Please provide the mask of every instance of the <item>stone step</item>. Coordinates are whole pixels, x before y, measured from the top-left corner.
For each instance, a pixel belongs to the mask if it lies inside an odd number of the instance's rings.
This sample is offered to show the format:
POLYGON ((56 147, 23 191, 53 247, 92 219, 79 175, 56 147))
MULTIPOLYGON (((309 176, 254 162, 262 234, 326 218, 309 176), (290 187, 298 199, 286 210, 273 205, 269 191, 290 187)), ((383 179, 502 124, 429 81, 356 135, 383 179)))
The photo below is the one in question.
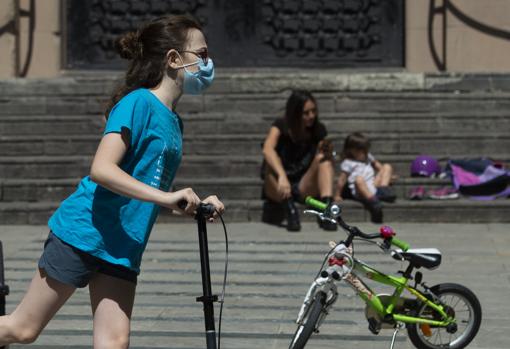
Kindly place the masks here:
MULTIPOLYGON (((510 217, 508 214, 510 207, 510 200, 501 199, 489 202, 485 201, 481 202, 467 199, 461 199, 457 200, 427 200, 419 201, 401 200, 393 204, 384 204, 385 223, 395 222, 510 222, 510 217)), ((228 221, 260 221, 262 209, 262 203, 260 200, 234 201, 228 200, 225 205, 229 211, 223 216, 228 221)), ((360 203, 350 200, 346 200, 342 206, 344 212, 343 217, 348 221, 369 221, 369 214, 365 211, 360 203)), ((173 221, 181 218, 164 214, 159 219, 160 222, 166 222, 173 221)), ((314 217, 307 217, 302 219, 306 221, 314 220, 314 217)))
MULTIPOLYGON (((175 189, 181 189, 187 187, 191 187, 198 193, 200 197, 204 197, 208 195, 215 194, 222 198, 230 200, 247 199, 260 199, 263 183, 259 178, 236 177, 212 179, 206 178, 182 178, 177 178, 174 182, 175 189)), ((452 181, 448 178, 428 178, 406 177, 399 177, 394 182, 392 186, 397 196, 397 200, 407 199, 411 189, 421 185, 426 191, 444 187, 452 187, 452 181)))
POLYGON ((52 135, 95 135, 100 134, 104 126, 103 118, 95 115, 36 115, 32 116, 8 116, 0 117, 0 135, 52 135))
MULTIPOLYGON (((362 112, 350 113, 321 113, 320 118, 325 124, 330 132, 345 132, 360 131, 375 134, 390 133, 408 133, 447 132, 456 133, 471 132, 483 130, 481 135, 496 132, 510 131, 510 111, 494 111, 490 113, 483 113, 472 111, 468 113, 414 113, 382 115, 378 113, 362 112)), ((37 115, 31 116, 22 115, 18 116, 6 116, 0 117, 0 135, 101 135, 104 124, 103 117, 96 115, 37 115)), ((248 114, 224 113, 207 113, 183 114, 185 134, 265 134, 277 116, 252 113, 248 114)))
MULTIPOLYGON (((496 110, 510 110, 510 93, 457 93, 401 92, 343 92, 334 90, 330 92, 316 92, 315 95, 321 112, 331 113, 338 112, 356 112, 362 110, 366 112, 376 112, 381 114, 419 112, 423 113, 440 112, 468 112, 477 111, 481 113, 496 110)), ((109 94, 89 94, 85 95, 78 93, 74 95, 25 95, 3 96, 0 100, 0 115, 32 115, 47 114, 66 115, 89 114, 103 115, 109 94)), ((217 112, 234 111, 244 113, 252 113, 256 111, 263 114, 282 115, 288 93, 279 93, 221 93, 217 94, 207 93, 201 96, 184 96, 180 99, 178 112, 183 114, 190 113, 206 112, 213 113, 217 112)))
MULTIPOLYGON (((258 155, 253 155, 239 156, 233 155, 228 157, 212 155, 194 155, 184 156, 182 163, 177 172, 176 179, 183 178, 226 178, 235 177, 258 178, 262 161, 262 154, 258 155)), ((390 163, 393 167, 396 174, 402 177, 407 177, 410 173, 410 166, 416 155, 393 155, 383 154, 377 157, 379 161, 386 163, 390 163)), ((506 163, 510 163, 510 154, 506 153, 494 153, 490 158, 506 163)), ((430 154, 435 156, 443 169, 446 165, 450 157, 433 154, 430 154)), ((462 154, 451 158, 452 159, 472 158, 477 156, 470 154, 462 154)), ((0 165, 2 159, 0 156, 0 165)))
POLYGON ((81 177, 89 173, 92 157, 90 156, 0 156, 0 178, 44 178, 53 179, 60 178, 81 177))
MULTIPOLYGON (((81 178, 89 173, 92 157, 88 156, 0 156, 0 178, 7 179, 52 179, 81 178)), ((255 178, 259 176, 260 168, 262 161, 262 154, 258 155, 233 156, 215 155, 189 155, 184 157, 177 174, 176 178, 219 178, 242 177, 255 178)), ((406 177, 409 173, 410 165, 416 155, 383 155, 376 157, 382 162, 388 162, 394 167, 395 173, 406 177)), ((510 162, 510 154, 494 153, 491 157, 502 162, 510 162)), ((463 154, 453 157, 455 159, 475 157, 475 154, 463 154)), ((443 167, 449 157, 436 156, 443 167)))
MULTIPOLYGON (((476 156, 496 154, 503 149, 510 149, 510 133, 506 132, 500 133, 492 132, 490 136, 483 137, 478 133, 434 133, 402 134, 387 133, 367 134, 371 141, 374 154, 440 154, 444 156, 449 156, 472 153, 476 156)), ((0 156, 12 156, 22 154, 27 156, 42 155, 93 155, 101 138, 101 135, 80 135, 18 136, 0 136, 0 156)), ((183 154, 196 155, 253 155, 261 153, 261 145, 264 139, 265 134, 233 134, 207 135, 184 135, 183 154)), ((347 133, 330 133, 329 138, 333 140, 336 149, 339 153, 347 133)))
MULTIPOLYGON (((428 120, 432 118, 444 119, 483 118, 496 118, 502 120, 510 115, 510 109, 494 109, 481 111, 474 109, 463 111, 452 110, 438 111, 416 111, 410 110, 399 113, 395 113, 383 109, 377 110, 369 110, 359 109, 347 112, 337 111, 327 111, 320 109, 319 113, 321 120, 347 119, 394 120, 404 120, 424 119, 428 120)), ((248 122, 262 120, 272 121, 274 117, 279 115, 283 117, 284 108, 282 108, 282 112, 277 115, 257 110, 253 110, 246 112, 235 110, 212 111, 184 112, 177 110, 178 114, 182 117, 184 122, 229 121, 244 121, 248 122)), ((24 114, 0 114, 0 122, 10 122, 18 121, 22 122, 45 121, 49 122, 53 121, 78 120, 99 118, 102 122, 104 116, 100 114, 95 115, 75 113, 77 114, 68 113, 64 114, 52 113, 39 113, 34 114, 30 113, 24 114)))
MULTIPOLYGON (((0 156, 0 178, 30 178, 47 179, 80 178, 88 174, 92 160, 92 156, 0 156)), ((261 156, 185 156, 179 170, 179 176, 210 178, 212 176, 216 177, 257 176, 259 172, 262 159, 261 156)))
MULTIPOLYGON (((318 70, 302 71, 297 74, 293 69, 283 73, 277 73, 273 70, 267 75, 255 70, 248 72, 236 72, 231 69, 218 68, 213 85, 206 91, 206 95, 234 94, 266 94, 277 95, 292 88, 301 89, 306 89, 320 93, 327 93, 334 92, 339 94, 352 95, 374 94, 379 95, 400 95, 407 97, 418 94, 441 95, 457 97, 468 94, 478 94, 505 95, 510 91, 509 78, 508 74, 504 74, 507 81, 507 88, 498 87, 490 77, 486 78, 486 83, 494 85, 489 88, 482 86, 475 86, 459 89, 453 88, 437 89, 423 83, 407 84, 410 80, 404 81, 407 77, 423 79, 423 74, 417 74, 402 72, 391 74, 398 79, 394 79, 395 84, 388 84, 386 73, 354 74, 341 70, 334 71, 326 69, 317 74, 318 70), (355 81, 369 83, 363 86, 355 81)), ((0 94, 3 98, 20 97, 34 97, 47 96, 66 97, 71 96, 86 97, 91 95, 102 96, 109 96, 123 75, 118 74, 106 76, 102 71, 98 76, 92 78, 70 77, 64 77, 49 79, 9 79, 0 81, 0 94)), ((449 75, 444 77, 459 80, 458 77, 449 75)))
MULTIPOLYGON (((465 199, 440 201, 430 200, 417 201, 401 200, 393 204, 384 204, 384 211, 385 222, 390 224, 394 222, 456 222, 469 223, 500 222, 510 222, 510 218, 508 214, 510 207, 510 200, 476 201, 465 199)), ((46 224, 49 217, 58 206, 60 202, 39 202, 35 203, 21 202, 0 203, 0 221, 4 224, 46 224)), ((227 222, 250 221, 260 221, 262 206, 261 200, 225 200, 227 210, 223 217, 227 222)), ((359 203, 347 199, 343 205, 343 216, 345 220, 355 222, 368 221, 369 216, 359 203)), ((157 222, 177 222, 182 221, 182 217, 169 214, 167 210, 162 210, 157 222)), ((313 217, 307 217, 302 219, 309 222, 313 217)))
MULTIPOLYGON (((419 114, 413 113, 384 115, 371 113, 358 112, 352 113, 320 113, 320 119, 326 126, 330 133, 347 133, 358 131, 380 135, 387 132, 396 133, 404 133, 450 132, 455 134, 484 130, 481 135, 495 132, 510 131, 510 111, 490 114, 482 114, 478 112, 472 112, 468 115, 448 113, 442 115, 435 113, 419 114)), ((266 134, 277 115, 260 115, 252 114, 234 115, 225 113, 220 115, 208 114, 192 114, 183 116, 185 134, 258 134, 266 134)))
MULTIPOLYGON (((0 202, 8 202, 25 201, 29 202, 46 201, 62 201, 69 195, 75 191, 80 178, 67 178, 63 179, 5 179, 0 181, 0 202)), ((192 187, 201 198, 214 194, 224 199, 233 200, 243 200, 260 199, 263 181, 259 178, 247 177, 207 178, 197 178, 177 177, 173 184, 175 190, 192 187)), ((399 199, 406 198, 410 189, 417 186, 422 186, 427 190, 445 186, 451 186, 451 181, 447 179, 409 178, 400 178, 395 181, 393 187, 399 199)))
MULTIPOLYGON (((215 72, 215 82, 207 92, 216 94, 255 93, 279 93, 290 88, 307 89, 314 91, 336 91, 346 93, 358 92, 399 93, 403 94, 421 92, 458 94, 468 92, 483 92, 498 93, 510 91, 510 76, 505 73, 478 74, 424 73, 414 73, 402 71, 389 72, 361 71, 350 71, 343 69, 294 69, 264 68, 242 69, 218 67, 215 72)), ((58 78, 50 79, 5 79, 0 82, 0 95, 6 96, 25 95, 34 96, 51 94, 64 96, 71 95, 103 94, 109 95, 116 84, 124 77, 120 71, 101 71, 85 72, 68 71, 58 78)))
MULTIPOLYGON (((372 151, 375 155, 384 154, 400 155, 409 154, 440 154, 444 156, 457 156, 461 154, 473 154, 473 156, 489 156, 493 154, 500 153, 502 149, 510 149, 510 133, 491 133, 490 137, 481 137, 480 133, 444 134, 437 133, 425 134, 398 134, 386 133, 382 134, 367 135, 371 139, 372 151)), ((253 155, 260 154, 264 135, 198 135, 185 137, 184 148, 184 153, 202 155, 209 154, 213 155, 228 154, 236 155, 249 154, 253 155)), ((328 137, 333 140, 336 150, 340 152, 347 133, 333 133, 328 137)))

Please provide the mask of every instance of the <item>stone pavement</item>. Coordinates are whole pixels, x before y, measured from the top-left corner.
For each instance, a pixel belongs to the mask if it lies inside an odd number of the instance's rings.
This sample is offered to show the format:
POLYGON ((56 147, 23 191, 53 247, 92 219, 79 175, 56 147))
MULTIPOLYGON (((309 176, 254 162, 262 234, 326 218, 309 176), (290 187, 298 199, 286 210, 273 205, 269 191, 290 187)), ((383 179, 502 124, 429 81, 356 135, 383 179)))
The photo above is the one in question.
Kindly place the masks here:
MULTIPOLYGON (((305 223, 302 233, 288 233, 283 229, 256 223, 227 223, 230 242, 230 263, 223 322, 222 348, 231 349, 275 348, 286 349, 295 327, 294 321, 305 293, 323 258, 329 240, 343 238, 345 234, 320 231, 315 223, 305 223)), ((144 258, 133 316, 131 348, 153 348, 196 349, 205 347, 203 319, 201 305, 195 302, 195 297, 201 294, 201 284, 196 227, 192 219, 185 223, 156 224, 144 258)), ((510 340, 510 232, 508 224, 421 224, 400 223, 393 225, 399 237, 417 247, 438 247, 443 253, 443 264, 435 271, 423 271, 425 280, 431 285, 441 282, 458 282, 472 289, 480 299, 483 311, 483 322, 479 333, 469 348, 503 349, 508 347, 510 340)), ((342 286, 340 290, 341 296, 322 328, 320 334, 312 337, 307 348, 389 348, 392 331, 386 330, 375 336, 368 331, 361 301, 354 297, 350 289, 342 286)), ((7 298, 7 311, 12 311, 22 296, 34 271, 47 231, 45 226, 5 226, 0 226, 0 238, 4 244, 5 275, 12 292, 7 298)), ((92 325, 87 290, 77 291, 51 322, 36 342, 31 345, 14 345, 10 348, 90 348, 92 325)), ((214 293, 220 292, 224 255, 223 232, 219 224, 209 225, 210 250, 214 293)), ((402 268, 400 263, 381 253, 374 246, 357 243, 357 256, 386 272, 392 273, 402 268)), ((398 349, 413 348, 403 330, 396 345, 398 349)), ((366 231, 375 231, 376 226, 361 222, 359 227, 366 231)))

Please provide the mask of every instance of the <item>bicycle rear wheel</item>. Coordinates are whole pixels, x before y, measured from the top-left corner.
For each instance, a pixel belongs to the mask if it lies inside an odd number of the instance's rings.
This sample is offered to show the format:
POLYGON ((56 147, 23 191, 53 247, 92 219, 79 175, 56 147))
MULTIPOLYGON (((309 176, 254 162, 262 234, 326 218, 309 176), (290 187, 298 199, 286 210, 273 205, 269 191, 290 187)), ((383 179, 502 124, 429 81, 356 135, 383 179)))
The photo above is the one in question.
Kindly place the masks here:
MULTIPOLYGON (((446 313, 455 317, 456 323, 456 328, 450 331, 446 328, 442 327, 422 326, 418 324, 413 324, 408 326, 408 334, 411 341, 416 348, 421 349, 439 349, 443 348, 460 349, 464 348, 471 342, 478 332, 481 323, 482 313, 480 304, 474 293, 465 287, 457 284, 447 283, 437 285, 431 288, 431 291, 438 296, 445 307, 446 313)), ((426 317, 431 316, 433 320, 435 312, 424 305, 419 311, 418 315, 426 317)))
POLYGON ((290 344, 289 349, 303 349, 308 341, 313 332, 316 331, 316 326, 321 313, 325 312, 325 308, 326 294, 323 292, 318 292, 315 296, 311 303, 307 314, 301 325, 299 325, 290 344))

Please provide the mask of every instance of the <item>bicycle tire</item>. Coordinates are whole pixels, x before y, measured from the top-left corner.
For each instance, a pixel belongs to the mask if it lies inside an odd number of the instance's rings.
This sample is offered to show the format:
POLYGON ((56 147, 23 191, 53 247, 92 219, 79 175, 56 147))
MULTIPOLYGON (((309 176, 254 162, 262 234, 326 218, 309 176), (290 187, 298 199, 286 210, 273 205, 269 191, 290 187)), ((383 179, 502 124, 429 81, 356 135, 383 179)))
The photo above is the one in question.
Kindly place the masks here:
POLYGON ((299 325, 294 335, 290 345, 288 349, 303 349, 314 331, 318 320, 322 312, 324 312, 326 296, 325 292, 318 292, 315 296, 309 309, 308 313, 305 318, 302 325, 299 325))
MULTIPOLYGON (((478 299, 472 291, 462 285, 450 283, 439 284, 431 288, 432 292, 448 305, 448 296, 452 297, 449 302, 453 303, 454 296, 458 298, 454 306, 455 308, 462 301, 465 305, 469 314, 465 331, 458 336, 454 336, 458 331, 453 334, 448 333, 445 328, 435 328, 432 330, 429 328, 430 333, 427 336, 421 328, 419 324, 414 324, 408 325, 407 330, 409 338, 415 347, 419 349, 435 349, 447 347, 453 349, 460 349, 464 348, 473 340, 477 333, 481 324, 482 314, 481 306, 478 299), (438 337, 442 341, 441 331, 445 331, 445 336, 449 336, 449 341, 445 343, 435 344, 430 341, 438 337), (439 336, 432 331, 436 331, 439 336)), ((426 307, 422 306, 418 311, 418 315, 422 314, 426 307)), ((455 312, 457 321, 457 316, 460 312, 455 312)), ((454 311, 453 306, 450 311, 454 311)))

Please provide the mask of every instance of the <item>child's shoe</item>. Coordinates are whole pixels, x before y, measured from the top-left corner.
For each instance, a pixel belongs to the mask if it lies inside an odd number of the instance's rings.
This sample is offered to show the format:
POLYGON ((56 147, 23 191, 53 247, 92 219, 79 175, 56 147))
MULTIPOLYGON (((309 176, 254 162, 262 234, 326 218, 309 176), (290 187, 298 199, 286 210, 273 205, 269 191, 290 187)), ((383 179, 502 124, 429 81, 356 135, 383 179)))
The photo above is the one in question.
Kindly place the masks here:
POLYGON ((427 196, 431 199, 442 200, 457 199, 459 198, 459 194, 456 189, 455 189, 451 187, 445 187, 437 189, 428 191, 427 196))
POLYGON ((371 221, 374 223, 379 224, 383 222, 383 216, 382 205, 380 201, 375 197, 373 197, 373 198, 366 201, 365 201, 364 205, 366 209, 370 212, 371 217, 371 221))
POLYGON ((409 199, 412 200, 421 200, 425 198, 425 190, 423 186, 419 186, 411 189, 409 193, 409 199))
POLYGON ((391 203, 395 202, 396 198, 396 195, 392 188, 388 186, 378 187, 377 190, 376 195, 379 200, 386 202, 391 203))

